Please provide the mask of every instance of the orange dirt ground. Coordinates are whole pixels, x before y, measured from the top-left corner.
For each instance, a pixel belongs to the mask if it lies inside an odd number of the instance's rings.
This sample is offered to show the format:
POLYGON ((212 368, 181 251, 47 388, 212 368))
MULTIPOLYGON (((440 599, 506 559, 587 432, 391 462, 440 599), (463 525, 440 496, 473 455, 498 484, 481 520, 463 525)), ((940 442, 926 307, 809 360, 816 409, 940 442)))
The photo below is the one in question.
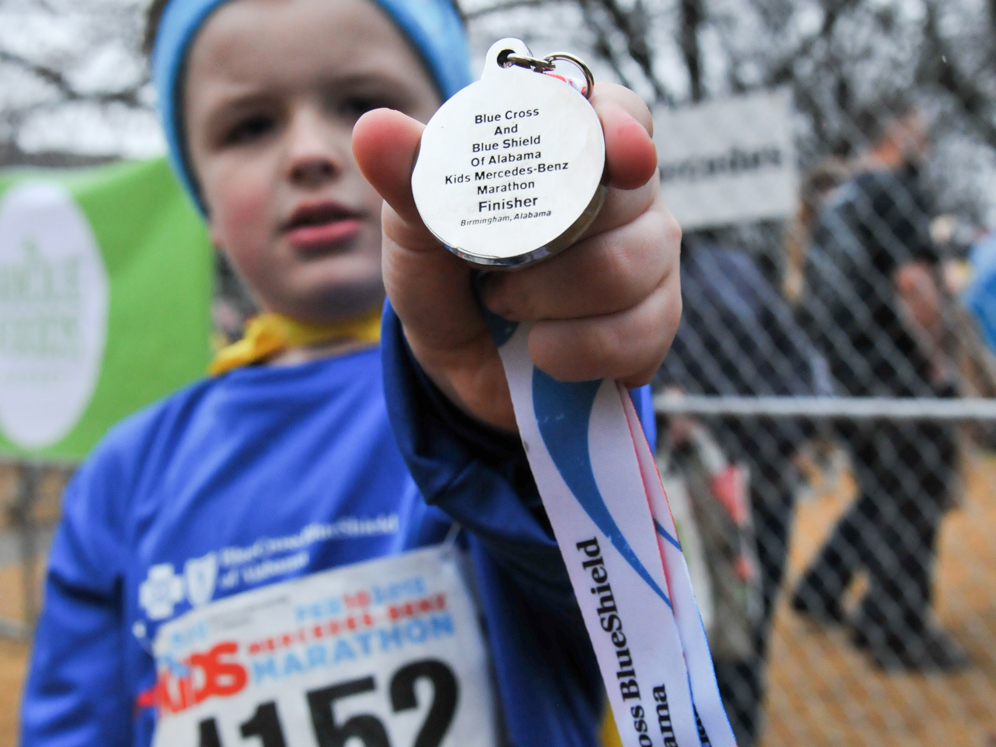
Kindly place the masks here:
MULTIPOLYGON (((28 651, 28 646, 24 642, 0 639, 0 747, 14 747, 17 743, 18 706, 28 651)), ((22 619, 22 576, 18 566, 5 566, 0 568, 0 616, 10 619, 22 619)))
MULTIPOLYGON (((971 652, 974 664, 968 671, 954 675, 886 675, 875 670, 848 642, 845 632, 821 629, 789 611, 783 601, 776 616, 767 707, 768 724, 762 747, 996 747, 996 484, 996 456, 974 456, 966 460, 964 501, 945 521, 936 588, 939 621, 971 652)), ((849 500, 849 480, 837 489, 818 491, 816 499, 799 505, 791 549, 789 582, 797 577, 849 500)), ((17 740, 17 711, 27 654, 26 644, 0 639, 0 747, 14 747, 17 740)), ((18 567, 0 567, 0 616, 18 618, 21 614, 21 576, 18 567)))
MULTIPOLYGON (((763 747, 928 747, 996 747, 996 470, 996 456, 975 456, 965 459, 963 499, 960 506, 949 513, 943 526, 936 583, 937 611, 940 622, 970 652, 974 665, 963 673, 947 675, 882 674, 849 644, 845 631, 824 630, 788 610, 784 595, 775 622, 767 708, 768 728, 763 747)), ((800 574, 809 558, 817 551, 830 526, 848 504, 850 490, 819 494, 815 501, 799 506, 790 553, 789 583, 800 574)))

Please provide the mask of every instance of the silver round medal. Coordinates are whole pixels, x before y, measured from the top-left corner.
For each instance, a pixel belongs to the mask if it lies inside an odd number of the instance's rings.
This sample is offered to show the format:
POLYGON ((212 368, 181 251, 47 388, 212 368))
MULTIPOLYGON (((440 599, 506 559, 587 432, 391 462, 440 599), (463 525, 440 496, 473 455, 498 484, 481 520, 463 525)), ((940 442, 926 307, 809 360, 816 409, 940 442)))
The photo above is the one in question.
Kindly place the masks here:
POLYGON ((573 243, 594 219, 604 200, 603 176, 605 149, 600 120, 584 94, 558 76, 548 75, 557 60, 567 60, 583 70, 587 81, 585 92, 590 96, 593 81, 586 65, 569 55, 559 54, 542 59, 532 58, 526 45, 516 38, 497 41, 487 54, 481 80, 458 92, 437 111, 424 131, 412 179, 414 199, 422 219, 431 232, 454 253, 474 263, 494 267, 518 267, 547 258, 573 243))

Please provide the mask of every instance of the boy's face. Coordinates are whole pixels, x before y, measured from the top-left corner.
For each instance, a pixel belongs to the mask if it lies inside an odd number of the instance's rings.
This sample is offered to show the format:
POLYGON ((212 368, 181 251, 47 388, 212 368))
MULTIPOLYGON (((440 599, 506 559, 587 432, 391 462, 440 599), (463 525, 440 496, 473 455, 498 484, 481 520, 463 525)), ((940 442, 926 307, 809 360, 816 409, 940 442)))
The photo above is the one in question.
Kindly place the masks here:
POLYGON ((352 127, 362 113, 381 106, 399 110, 425 123, 442 102, 419 58, 390 20, 368 0, 238 0, 222 6, 204 25, 188 57, 184 109, 188 153, 208 211, 212 240, 229 256, 264 308, 306 320, 327 320, 366 311, 383 298, 380 262, 381 199, 360 173, 351 152, 352 127))

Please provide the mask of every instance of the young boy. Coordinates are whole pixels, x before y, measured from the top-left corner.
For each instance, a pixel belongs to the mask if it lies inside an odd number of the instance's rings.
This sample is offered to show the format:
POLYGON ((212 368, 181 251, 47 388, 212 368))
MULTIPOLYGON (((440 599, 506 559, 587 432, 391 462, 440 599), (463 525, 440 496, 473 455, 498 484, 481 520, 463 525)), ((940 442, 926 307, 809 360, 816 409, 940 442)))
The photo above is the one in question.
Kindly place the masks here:
MULTIPOLYGON (((465 43, 457 14, 447 0, 169 0, 152 8, 158 30, 153 66, 170 154, 178 173, 206 217, 214 241, 234 264, 266 314, 217 368, 226 372, 187 389, 120 424, 80 469, 64 498, 64 516, 51 552, 46 597, 23 701, 22 745, 148 745, 154 739, 156 670, 151 647, 160 626, 190 610, 252 589, 440 542, 455 520, 468 529, 467 547, 481 601, 507 740, 514 745, 594 745, 602 704, 602 686, 569 582, 517 438, 504 374, 470 285, 470 268, 434 241, 414 210, 409 180, 422 126, 441 102, 468 81, 465 43), (386 288, 382 348, 370 342, 386 288)), ((629 91, 599 83, 593 101, 606 133, 609 194, 599 218, 578 244, 538 268, 488 278, 482 290, 484 304, 508 319, 535 321, 530 347, 537 363, 559 379, 619 378, 633 387, 646 383, 664 356, 680 316, 677 264, 679 231, 660 200, 647 109, 629 91)))

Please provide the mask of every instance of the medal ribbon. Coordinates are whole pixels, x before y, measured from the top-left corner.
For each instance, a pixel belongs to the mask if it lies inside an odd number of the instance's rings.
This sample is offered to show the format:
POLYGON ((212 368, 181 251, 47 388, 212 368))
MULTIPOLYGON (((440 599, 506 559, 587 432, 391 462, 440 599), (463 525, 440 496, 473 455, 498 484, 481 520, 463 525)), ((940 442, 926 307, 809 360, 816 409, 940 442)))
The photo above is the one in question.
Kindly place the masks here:
POLYGON ((529 325, 509 323, 488 315, 511 391, 516 419, 534 477, 564 559, 597 659, 622 743, 626 747, 735 747, 736 743, 719 694, 707 640, 664 489, 628 390, 611 380, 570 383, 558 382, 533 365, 527 347, 529 325))
POLYGON ((216 376, 237 368, 259 362, 287 349, 320 344, 342 339, 348 339, 376 345, 380 338, 381 309, 377 307, 362 315, 332 322, 315 323, 298 321, 278 313, 265 313, 252 318, 247 323, 243 338, 219 351, 207 370, 211 376, 216 376))

